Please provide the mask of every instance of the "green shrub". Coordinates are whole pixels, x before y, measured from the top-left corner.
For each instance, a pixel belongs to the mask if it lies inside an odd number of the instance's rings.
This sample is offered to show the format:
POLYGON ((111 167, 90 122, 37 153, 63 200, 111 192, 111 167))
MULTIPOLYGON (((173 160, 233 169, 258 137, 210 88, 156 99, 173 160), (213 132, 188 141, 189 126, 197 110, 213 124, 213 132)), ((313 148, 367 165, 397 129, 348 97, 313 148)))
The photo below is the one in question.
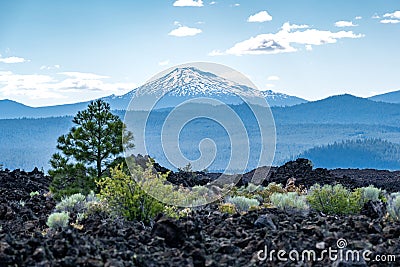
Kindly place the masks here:
POLYGON ((177 209, 177 207, 173 206, 165 206, 163 212, 164 215, 170 218, 177 219, 179 219, 180 215, 180 214, 177 209))
POLYGON ((219 211, 225 213, 232 214, 236 213, 236 209, 234 204, 230 203, 223 203, 219 205, 219 211))
POLYGON ((264 189, 264 187, 260 185, 256 185, 252 183, 249 183, 246 188, 246 189, 248 192, 252 192, 259 191, 264 189))
POLYGON ((363 190, 363 198, 367 201, 371 200, 372 201, 379 201, 379 197, 381 193, 381 189, 376 188, 372 185, 370 185, 370 186, 362 188, 363 190))
POLYGON ((269 183, 265 189, 266 190, 270 192, 271 192, 271 194, 276 192, 279 193, 283 193, 284 191, 282 184, 278 184, 274 182, 270 182, 272 183, 269 183))
POLYGON ((109 213, 109 209, 108 209, 107 205, 96 196, 92 190, 86 197, 86 201, 84 203, 84 217, 86 217, 91 214, 96 214, 94 213, 105 215, 109 213))
POLYGON ((254 207, 258 207, 260 203, 259 202, 257 199, 253 199, 247 198, 243 196, 236 196, 234 197, 228 197, 225 199, 226 203, 230 203, 234 205, 236 209, 240 212, 245 212, 249 210, 250 208, 254 207))
POLYGON ((183 208, 185 209, 180 210, 178 213, 179 218, 187 217, 192 214, 192 209, 188 208, 183 208))
MULTIPOLYGON (((164 211, 164 205, 149 195, 141 188, 142 183, 138 184, 133 178, 122 171, 122 165, 111 170, 111 177, 101 178, 97 183, 100 189, 99 196, 101 200, 105 201, 113 213, 120 215, 129 220, 136 220, 148 223, 159 213, 164 211)), ((139 181, 148 182, 153 179, 158 179, 158 176, 149 168, 143 171, 141 167, 135 164, 130 171, 139 181)))
MULTIPOLYGON (((83 218, 85 218, 89 216, 89 215, 96 214, 101 215, 104 217, 108 217, 109 213, 110 213, 109 208, 103 201, 89 201, 85 203, 85 210, 83 214, 83 218)), ((78 221, 80 220, 77 217, 78 221)))
POLYGON ((362 193, 362 199, 364 203, 370 201, 379 201, 381 200, 383 196, 383 192, 381 189, 377 188, 372 185, 367 186, 369 187, 364 187, 360 188, 360 189, 362 193))
POLYGON ((56 210, 60 211, 73 212, 80 212, 84 209, 86 198, 83 194, 79 193, 70 196, 64 197, 56 206, 56 210))
POLYGON ((362 199, 361 191, 357 190, 353 192, 347 189, 339 184, 333 186, 331 185, 325 185, 322 187, 318 184, 316 184, 311 187, 307 196, 307 200, 312 208, 316 210, 321 211, 328 214, 348 214, 357 213, 361 210, 362 206, 362 199))
POLYGON ((305 210, 309 208, 306 200, 305 196, 301 195, 301 196, 296 192, 290 192, 286 193, 274 193, 270 196, 270 200, 273 205, 278 208, 281 209, 285 210, 289 208, 293 208, 301 210, 305 210))
POLYGON ((276 184, 275 182, 271 182, 267 187, 264 187, 260 185, 255 185, 251 183, 250 183, 246 186, 242 186, 238 188, 233 188, 230 193, 231 196, 242 196, 251 199, 256 199, 261 203, 269 202, 269 198, 272 194, 277 192, 282 193, 286 192, 285 191, 281 184, 276 184))
POLYGON ((55 208, 56 212, 50 215, 47 223, 50 228, 66 227, 69 219, 75 222, 71 225, 77 229, 81 229, 84 227, 78 223, 85 219, 90 215, 96 213, 108 218, 108 211, 107 206, 96 197, 93 191, 87 196, 80 193, 65 197, 57 204, 55 208))
POLYGON ((264 189, 265 188, 260 185, 256 185, 251 183, 249 183, 245 186, 235 187, 231 191, 237 195, 244 195, 256 192, 264 189))
POLYGON ((392 193, 389 197, 387 205, 387 209, 389 217, 393 220, 398 221, 400 220, 400 192, 396 193, 392 193))
POLYGON ((40 194, 39 193, 38 191, 33 191, 35 192, 30 192, 30 196, 31 198, 40 194))
POLYGON ((214 201, 219 197, 223 189, 212 185, 208 187, 204 186, 196 186, 191 189, 181 186, 174 185, 167 181, 168 173, 164 174, 157 173, 154 171, 150 161, 146 169, 142 169, 132 162, 132 164, 129 164, 130 170, 134 178, 134 182, 136 181, 140 188, 141 188, 151 196, 155 196, 159 202, 168 204, 169 205, 184 207, 194 207, 201 206, 214 201))
POLYGON ((67 212, 56 212, 58 213, 53 213, 49 216, 46 225, 52 229, 64 228, 68 226, 69 218, 69 213, 67 212))

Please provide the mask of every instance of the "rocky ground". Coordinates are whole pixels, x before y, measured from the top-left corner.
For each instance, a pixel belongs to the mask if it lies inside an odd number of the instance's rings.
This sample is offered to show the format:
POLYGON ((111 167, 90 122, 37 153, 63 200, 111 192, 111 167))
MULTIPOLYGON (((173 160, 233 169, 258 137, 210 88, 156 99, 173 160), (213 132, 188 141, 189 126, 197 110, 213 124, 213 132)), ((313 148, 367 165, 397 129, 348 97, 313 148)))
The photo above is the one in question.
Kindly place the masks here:
MULTIPOLYGON (((49 231, 45 234, 47 217, 53 211, 55 204, 53 199, 43 195, 47 193, 50 179, 37 170, 29 173, 14 171, 0 171, 0 266, 330 266, 400 266, 400 223, 388 222, 367 205, 361 215, 353 216, 326 216, 312 210, 306 213, 290 210, 264 209, 250 212, 243 215, 229 215, 220 213, 215 205, 195 210, 190 216, 176 220, 169 219, 162 217, 158 218, 153 227, 147 227, 138 222, 105 219, 99 216, 91 216, 83 222, 84 227, 80 230, 71 227, 63 231, 49 231), (340 238, 346 246, 338 251, 355 250, 360 251, 371 250, 371 260, 377 255, 396 255, 396 262, 347 262, 339 260, 331 260, 327 257, 322 261, 290 261, 285 262, 277 259, 277 252, 272 259, 258 259, 258 252, 267 248, 267 252, 282 250, 289 251, 295 249, 301 254, 302 250, 313 250, 319 255, 325 249, 338 249, 337 242, 340 238), (41 194, 30 197, 30 193, 38 191, 41 194)), ((299 160, 274 169, 266 180, 285 183, 288 178, 295 177, 297 183, 309 186, 317 181, 322 184, 339 182, 347 186, 355 187, 373 184, 389 191, 400 191, 400 180, 398 172, 393 172, 370 170, 336 170, 312 169, 307 161, 299 160)), ((240 183, 246 184, 251 173, 243 176, 240 183)), ((211 174, 200 174, 205 179, 213 179, 211 174)), ((179 182, 183 173, 173 176, 179 182)))

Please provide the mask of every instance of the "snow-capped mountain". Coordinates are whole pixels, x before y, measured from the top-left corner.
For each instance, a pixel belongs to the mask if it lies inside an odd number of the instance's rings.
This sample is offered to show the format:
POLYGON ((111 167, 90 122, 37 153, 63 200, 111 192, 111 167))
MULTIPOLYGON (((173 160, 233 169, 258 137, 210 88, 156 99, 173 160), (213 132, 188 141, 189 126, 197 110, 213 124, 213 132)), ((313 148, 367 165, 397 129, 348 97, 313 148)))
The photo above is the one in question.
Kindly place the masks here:
POLYGON ((252 96, 258 93, 255 89, 242 85, 240 85, 234 82, 218 76, 209 72, 205 72, 193 67, 188 67, 184 68, 177 68, 166 75, 160 78, 150 82, 138 88, 135 95, 139 96, 145 94, 149 94, 162 95, 167 94, 171 96, 196 96, 200 95, 204 96, 225 95, 237 95, 239 94, 247 96, 252 96))
POLYGON ((235 82, 216 75, 212 73, 203 71, 193 67, 186 67, 175 69, 160 78, 153 80, 121 96, 111 96, 103 99, 110 103, 113 109, 126 109, 130 101, 133 97, 142 99, 146 102, 146 96, 158 97, 162 96, 162 102, 159 103, 158 108, 173 107, 187 99, 194 97, 210 97, 221 101, 228 104, 237 104, 242 101, 237 96, 243 96, 247 97, 258 96, 265 97, 270 106, 289 106, 307 102, 306 100, 291 96, 270 91, 261 91, 235 82))

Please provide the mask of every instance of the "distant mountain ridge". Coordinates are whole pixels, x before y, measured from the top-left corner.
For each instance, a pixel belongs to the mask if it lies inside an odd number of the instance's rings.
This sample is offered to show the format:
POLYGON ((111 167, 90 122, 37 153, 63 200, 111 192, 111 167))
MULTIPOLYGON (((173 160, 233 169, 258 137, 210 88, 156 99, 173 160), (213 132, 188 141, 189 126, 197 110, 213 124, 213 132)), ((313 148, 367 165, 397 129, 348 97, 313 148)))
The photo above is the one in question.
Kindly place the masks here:
POLYGON ((54 106, 36 107, 31 107, 12 100, 4 99, 6 100, 0 100, 0 119, 13 119, 26 117, 27 118, 39 118, 52 117, 69 116, 76 115, 77 111, 85 109, 90 102, 83 102, 71 104, 58 105, 54 106))
POLYGON ((394 104, 390 103, 378 102, 363 98, 347 94, 341 95, 333 96, 320 100, 283 108, 276 107, 272 109, 274 116, 277 121, 284 121, 287 123, 299 124, 297 123, 315 123, 319 124, 330 123, 335 123, 350 124, 354 123, 365 124, 376 124, 397 126, 400 119, 400 104, 394 104))
MULTIPOLYGON (((283 107, 272 107, 272 111, 276 120, 294 124, 303 123, 343 123, 345 124, 354 123, 392 125, 397 125, 400 118, 400 104, 379 102, 346 94, 326 98, 321 100, 283 107)), ((66 116, 74 116, 78 111, 86 108, 89 102, 84 102, 73 104, 45 107, 34 108, 9 100, 0 100, 0 119, 9 119, 25 117, 32 118, 66 116)), ((110 103, 113 109, 123 110, 122 105, 127 106, 131 99, 127 97, 110 96, 102 99, 110 103)))
POLYGON ((293 106, 295 105, 307 103, 308 101, 304 99, 298 97, 285 94, 272 91, 273 90, 268 90, 264 91, 261 91, 261 93, 271 107, 278 107, 293 106))
POLYGON ((399 104, 400 102, 400 89, 399 91, 395 91, 386 93, 373 96, 368 98, 369 99, 375 101, 390 103, 394 103, 399 104))

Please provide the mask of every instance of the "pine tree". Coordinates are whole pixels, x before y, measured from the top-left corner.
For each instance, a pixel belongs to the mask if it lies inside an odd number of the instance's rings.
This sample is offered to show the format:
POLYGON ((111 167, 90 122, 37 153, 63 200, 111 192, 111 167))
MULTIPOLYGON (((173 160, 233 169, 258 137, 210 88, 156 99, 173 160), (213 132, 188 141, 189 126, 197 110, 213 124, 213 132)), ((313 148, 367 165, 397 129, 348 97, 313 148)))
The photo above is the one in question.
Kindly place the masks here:
POLYGON ((126 127, 119 117, 111 113, 109 104, 101 100, 97 100, 91 102, 86 110, 79 111, 73 119, 75 126, 71 128, 70 132, 59 137, 57 147, 63 154, 58 153, 54 154, 50 162, 54 170, 50 170, 49 174, 58 178, 53 181, 53 186, 53 190, 63 190, 71 186, 75 187, 80 186, 90 188, 94 186, 94 179, 99 179, 109 167, 115 159, 121 156, 124 148, 133 148, 133 137, 132 133, 126 130, 126 127), (87 179, 86 175, 90 176, 89 186, 87 179), (57 184, 58 189, 54 188, 57 184), (62 183, 60 180, 65 179, 62 183))

